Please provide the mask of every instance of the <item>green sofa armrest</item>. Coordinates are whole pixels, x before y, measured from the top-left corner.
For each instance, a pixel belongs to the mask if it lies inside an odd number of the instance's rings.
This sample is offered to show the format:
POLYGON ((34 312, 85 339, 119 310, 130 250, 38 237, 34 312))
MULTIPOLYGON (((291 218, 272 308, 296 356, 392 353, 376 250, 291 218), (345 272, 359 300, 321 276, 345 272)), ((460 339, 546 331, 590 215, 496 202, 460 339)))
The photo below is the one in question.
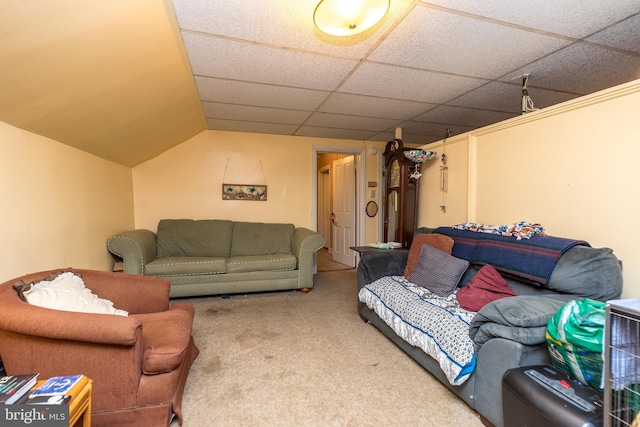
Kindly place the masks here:
POLYGON ((109 251, 123 260, 123 273, 144 275, 145 265, 156 258, 157 248, 156 243, 157 235, 151 231, 143 229, 138 229, 119 234, 108 239, 107 243, 107 247, 109 251))
POLYGON ((297 259, 297 267, 299 271, 299 289, 313 288, 313 254, 324 245, 324 240, 321 235, 307 228, 297 227, 294 233, 292 241, 292 253, 297 259))

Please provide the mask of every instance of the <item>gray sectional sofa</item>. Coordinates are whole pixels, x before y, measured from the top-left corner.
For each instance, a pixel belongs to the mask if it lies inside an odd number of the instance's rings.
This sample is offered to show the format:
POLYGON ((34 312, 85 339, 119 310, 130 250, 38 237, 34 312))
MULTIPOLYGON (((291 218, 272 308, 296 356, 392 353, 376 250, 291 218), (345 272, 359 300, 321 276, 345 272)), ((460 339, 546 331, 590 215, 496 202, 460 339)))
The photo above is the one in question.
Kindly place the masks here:
MULTIPOLYGON (((473 371, 464 383, 452 386, 437 360, 427 354, 420 348, 410 344, 398 335, 385 320, 360 300, 357 305, 360 316, 380 330, 394 343, 480 414, 485 425, 504 427, 502 407, 502 379, 506 371, 516 367, 551 363, 545 339, 546 325, 550 318, 567 302, 576 299, 590 298, 602 301, 619 298, 622 291, 621 265, 611 249, 605 248, 594 248, 587 245, 579 244, 567 250, 560 256, 547 284, 542 285, 510 275, 504 277, 517 296, 498 299, 482 307, 474 316, 468 327, 475 361, 473 371)), ((363 253, 357 271, 358 291, 380 279, 402 282, 409 251, 390 251, 363 253)), ((482 265, 472 262, 458 284, 459 289, 466 286, 482 265)), ((451 255, 462 258, 464 251, 456 253, 457 239, 451 255)), ((434 233, 434 229, 421 228, 417 233, 434 233)), ((516 264, 525 260, 520 257, 514 257, 516 264)))
POLYGON ((322 236, 306 228, 296 227, 292 224, 245 222, 222 220, 163 219, 159 222, 157 232, 141 229, 124 232, 108 239, 107 248, 113 254, 123 260, 123 273, 162 277, 171 281, 170 297, 181 297, 298 289, 308 292, 313 286, 314 253, 324 244, 322 236))

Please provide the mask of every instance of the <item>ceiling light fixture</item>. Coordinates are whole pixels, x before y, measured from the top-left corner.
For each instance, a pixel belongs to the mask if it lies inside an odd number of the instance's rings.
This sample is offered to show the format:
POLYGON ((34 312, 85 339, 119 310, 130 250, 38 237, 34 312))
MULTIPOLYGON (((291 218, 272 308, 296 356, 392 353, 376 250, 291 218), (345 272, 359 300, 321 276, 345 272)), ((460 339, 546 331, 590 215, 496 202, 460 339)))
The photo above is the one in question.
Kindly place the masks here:
POLYGON ((314 23, 318 29, 325 33, 336 36, 349 36, 361 33, 372 27, 380 21, 388 11, 390 4, 390 0, 321 0, 318 4, 314 12, 314 23))

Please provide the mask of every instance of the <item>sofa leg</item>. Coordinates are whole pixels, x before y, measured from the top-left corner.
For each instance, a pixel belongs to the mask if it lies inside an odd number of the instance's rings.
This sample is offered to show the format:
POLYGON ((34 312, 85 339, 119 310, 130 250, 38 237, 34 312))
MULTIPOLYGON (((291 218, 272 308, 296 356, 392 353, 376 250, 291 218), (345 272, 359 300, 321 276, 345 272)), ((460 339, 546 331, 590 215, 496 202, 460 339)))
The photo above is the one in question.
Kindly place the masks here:
POLYGON ((302 288, 301 291, 303 293, 307 293, 311 291, 311 288, 302 288))

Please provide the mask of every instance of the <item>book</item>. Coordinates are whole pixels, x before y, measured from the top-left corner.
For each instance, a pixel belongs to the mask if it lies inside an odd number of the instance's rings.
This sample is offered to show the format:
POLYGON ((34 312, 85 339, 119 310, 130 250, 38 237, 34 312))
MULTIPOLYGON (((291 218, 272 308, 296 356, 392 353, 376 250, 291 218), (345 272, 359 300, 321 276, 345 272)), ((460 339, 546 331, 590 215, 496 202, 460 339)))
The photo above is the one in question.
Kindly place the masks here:
POLYGON ((68 395, 56 395, 52 396, 41 396, 29 397, 25 400, 18 403, 40 405, 51 405, 66 404, 70 400, 72 396, 68 395))
POLYGON ((47 380, 29 395, 30 399, 37 396, 47 396, 64 395, 69 394, 73 387, 81 381, 84 377, 84 375, 73 375, 52 377, 47 380))
POLYGON ((36 383, 38 375, 37 373, 35 374, 11 375, 0 377, 0 404, 13 404, 23 396, 29 392, 36 383))

